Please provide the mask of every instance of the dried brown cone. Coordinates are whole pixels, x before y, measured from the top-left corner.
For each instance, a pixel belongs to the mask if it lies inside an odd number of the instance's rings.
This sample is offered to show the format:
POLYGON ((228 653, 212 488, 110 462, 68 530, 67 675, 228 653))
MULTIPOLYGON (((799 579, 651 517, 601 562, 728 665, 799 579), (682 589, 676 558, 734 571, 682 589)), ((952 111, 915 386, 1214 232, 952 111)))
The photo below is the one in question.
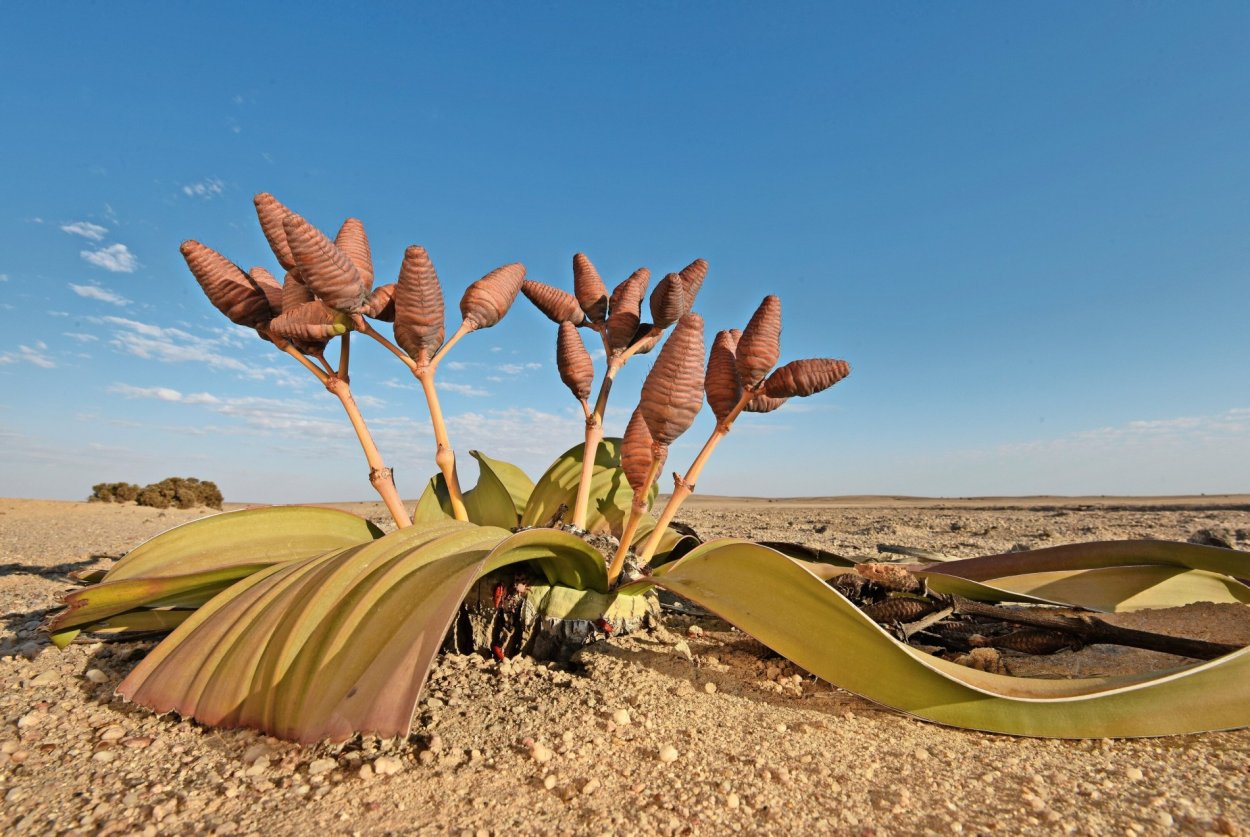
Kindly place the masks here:
POLYGON ((289 209, 269 193, 262 192, 254 196, 254 203, 262 231, 278 261, 286 271, 295 268, 295 260, 288 243, 283 224, 284 218, 291 213, 289 209))
POLYGON ((346 255, 356 268, 367 292, 373 287, 374 274, 369 241, 362 222, 355 218, 348 218, 344 222, 335 238, 334 244, 346 255))
POLYGON ((251 278, 265 295, 271 316, 277 316, 282 312, 283 287, 270 272, 262 267, 254 267, 248 272, 251 278))
POLYGON ((651 323, 641 322, 638 327, 634 336, 628 344, 635 355, 642 355, 650 353, 662 340, 664 336, 663 330, 653 328, 651 323))
POLYGON ((560 322, 557 340, 557 365, 561 379, 577 399, 584 401, 589 398, 594 378, 594 369, 592 360, 576 327, 568 321, 560 322))
POLYGON ((321 232, 299 215, 291 214, 284 219, 283 226, 301 279, 315 295, 330 308, 350 313, 358 313, 365 302, 367 290, 354 264, 342 251, 321 232))
POLYGON ((736 350, 736 362, 741 384, 750 389, 760 383, 777 362, 780 354, 781 306, 779 297, 770 294, 762 302, 743 331, 736 350))
POLYGON ((234 323, 251 328, 268 321, 272 316, 267 295, 247 273, 216 251, 196 241, 188 240, 182 244, 180 249, 189 268, 212 304, 234 323))
POLYGON ((593 323, 604 322, 608 309, 608 294, 607 289, 596 268, 584 253, 576 253, 573 258, 574 294, 589 321, 593 323))
POLYGON ((680 271, 686 295, 687 308, 693 307, 693 303, 706 277, 709 267, 708 263, 702 259, 697 259, 680 271))
POLYGON ((688 313, 680 320, 661 350, 643 385, 639 406, 655 443, 669 445, 690 426, 702 405, 704 369, 703 320, 698 314, 688 313))
POLYGON ((521 291, 539 310, 556 323, 569 322, 576 326, 581 325, 587 318, 576 297, 572 294, 541 282, 526 279, 522 284, 521 291))
POLYGON ((863 606, 863 612, 876 622, 885 624, 897 622, 903 623, 912 622, 939 610, 940 605, 927 599, 918 598, 894 597, 863 606))
POLYGON ((621 466, 631 487, 637 492, 645 491, 650 487, 646 484, 656 452, 660 453, 661 461, 667 456, 667 446, 656 446, 645 420, 640 406, 634 410, 624 434, 621 446, 621 466))
POLYGON ((850 366, 846 361, 835 359, 804 359, 790 362, 772 372, 764 382, 763 393, 773 398, 806 397, 830 387, 850 374, 850 366))
POLYGON ((636 334, 641 321, 641 304, 645 296, 650 277, 650 271, 645 267, 637 270, 615 288, 609 299, 609 312, 606 322, 607 337, 609 348, 612 352, 620 352, 629 346, 636 334))
POLYGON ((420 365, 426 364, 445 340, 445 314, 444 301, 437 273, 424 247, 414 245, 406 249, 394 295, 395 315, 395 341, 420 365))
POLYGON ((736 367, 735 351, 741 332, 735 329, 718 331, 710 350, 704 382, 707 401, 718 421, 722 423, 737 404, 743 394, 736 367))
POLYGON ((325 341, 346 331, 346 326, 339 319, 336 313, 318 300, 314 300, 286 311, 269 323, 269 330, 274 334, 296 341, 320 342, 323 347, 325 341))
POLYGON ((394 298, 397 288, 396 283, 389 283, 373 289, 361 311, 366 316, 383 322, 395 322, 395 307, 394 298))
POLYGON ((461 299, 460 308, 463 319, 475 329, 488 328, 499 322, 513 304, 525 278, 525 266, 520 263, 512 263, 495 269, 469 286, 461 299))
POLYGON ((759 413, 768 413, 774 411, 782 406, 789 399, 771 397, 761 392, 754 395, 747 403, 744 407, 744 412, 759 413))
POLYGON ((682 279, 679 274, 670 273, 661 280, 652 292, 650 298, 650 309, 654 325, 661 329, 665 329, 686 313, 688 305, 682 279))
POLYGON ((970 644, 976 646, 1011 650, 1034 655, 1049 655, 1065 650, 1078 650, 1083 647, 1083 643, 1079 637, 1061 632, 1029 627, 1021 628, 1006 634, 992 637, 972 638, 970 644))
POLYGON ((289 310, 314 299, 312 292, 301 280, 298 270, 291 270, 286 273, 283 284, 282 305, 282 310, 289 310))

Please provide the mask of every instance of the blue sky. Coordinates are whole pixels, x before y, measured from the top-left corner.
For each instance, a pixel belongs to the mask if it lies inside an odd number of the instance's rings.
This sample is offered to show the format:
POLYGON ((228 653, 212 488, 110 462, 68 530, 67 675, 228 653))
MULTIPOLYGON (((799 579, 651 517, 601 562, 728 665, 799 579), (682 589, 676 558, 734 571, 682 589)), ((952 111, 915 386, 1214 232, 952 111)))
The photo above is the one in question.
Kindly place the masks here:
MULTIPOLYGON (((365 221, 380 282, 393 281, 406 245, 425 244, 437 265, 452 311, 463 287, 495 266, 521 260, 532 278, 571 288, 571 254, 586 251, 613 285, 644 264, 658 277, 702 256, 712 269, 697 306, 711 330, 742 326, 767 292, 784 300, 783 358, 842 356, 855 372, 835 389, 766 416, 744 416, 700 480, 700 492, 782 496, 861 493, 940 495, 1217 493, 1250 490, 1250 57, 1250 6, 1241 3, 1167 4, 444 4, 422 9, 331 4, 6 4, 0 58, 0 307, 7 325, 0 337, 0 496, 83 498, 96 481, 150 482, 173 474, 214 479, 235 502, 370 499, 365 466, 336 401, 294 362, 219 317, 184 266, 177 245, 195 237, 243 265, 278 269, 255 223, 251 195, 268 190, 331 234, 347 215, 365 221)), ((453 439, 472 483, 471 447, 519 463, 533 475, 581 436, 579 411, 554 370, 555 328, 522 299, 501 325, 463 340, 440 373, 453 439)), ((352 386, 405 495, 415 496, 435 467, 420 391, 394 359, 355 340, 352 386)), ((616 387, 607 430, 620 433, 651 358, 630 363, 616 387)), ((706 412, 669 457, 684 469, 712 427, 706 412)))

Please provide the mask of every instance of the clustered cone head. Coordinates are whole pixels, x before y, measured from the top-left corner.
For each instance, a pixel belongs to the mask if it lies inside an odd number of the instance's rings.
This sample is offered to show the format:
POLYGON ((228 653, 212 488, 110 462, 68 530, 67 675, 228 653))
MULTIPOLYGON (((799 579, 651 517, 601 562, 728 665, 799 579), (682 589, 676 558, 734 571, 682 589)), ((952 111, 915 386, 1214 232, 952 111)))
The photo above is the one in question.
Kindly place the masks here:
POLYGON ((718 332, 713 342, 709 355, 704 384, 708 403, 719 422, 723 422, 742 397, 742 388, 737 371, 735 352, 741 333, 737 328, 718 332))
POLYGON ((323 234, 298 214, 290 214, 283 219, 283 228, 301 279, 315 295, 331 308, 350 313, 358 313, 364 305, 367 289, 351 259, 323 234))
POLYGON ((544 283, 532 280, 526 280, 522 283, 521 291, 532 303, 550 319, 557 323, 568 322, 575 326, 581 325, 587 318, 577 299, 574 295, 544 283))
POLYGON ((846 361, 835 359, 804 359, 791 362, 772 372, 765 381, 763 388, 763 394, 771 398, 805 397, 829 388, 850 374, 850 366, 846 361))
POLYGON ((656 443, 667 446, 688 429, 703 403, 704 368, 703 320, 696 312, 683 316, 662 348, 643 385, 639 408, 656 443))
POLYGON ((355 267, 366 291, 372 288, 374 277, 369 241, 362 222, 354 218, 349 218, 344 221, 333 243, 348 257, 355 267))
POLYGON ((494 270, 468 287, 461 300, 460 307, 463 319, 475 329, 488 328, 498 323, 510 308, 520 290, 525 277, 525 267, 520 263, 511 263, 494 270))
POLYGON ((397 287, 395 283, 389 283, 373 289, 361 311, 366 316, 383 322, 395 322, 395 307, 394 298, 397 287))
POLYGON ((445 311, 441 286, 433 264, 424 247, 414 245, 407 248, 401 267, 394 297, 395 314, 394 325, 395 339, 402 349, 422 366, 430 360, 445 340, 445 311))
POLYGON ((670 273, 661 280, 652 292, 650 299, 650 308, 654 327, 665 329, 682 317, 688 311, 688 303, 683 282, 679 274, 670 273))
POLYGON ((264 268, 257 266, 248 271, 251 278, 265 295, 270 311, 271 317, 279 315, 282 310, 283 287, 270 272, 264 268))
POLYGON ((233 322, 246 327, 255 328, 269 321, 272 316, 268 295, 250 275, 216 251, 196 241, 190 240, 183 243, 180 248, 189 268, 214 306, 233 322))
POLYGON ((568 321, 560 322, 557 339, 557 366, 561 379, 579 401, 584 401, 589 398, 594 378, 594 369, 592 360, 576 327, 568 321))
POLYGON ((282 299, 282 310, 289 310, 305 303, 312 301, 314 297, 312 292, 301 279, 298 270, 289 270, 284 277, 282 299))
POLYGON ((646 293, 650 278, 650 271, 644 267, 637 270, 615 288, 609 298, 606 328, 608 347, 614 354, 623 351, 630 345, 638 331, 641 321, 641 305, 646 293))
POLYGON ((743 388, 755 388, 776 364, 780 355, 781 313, 780 299, 775 295, 766 296, 741 334, 736 350, 736 366, 743 388))
POLYGON ((652 463, 657 453, 663 458, 667 456, 667 446, 656 445, 651 435, 640 405, 634 411, 624 433, 621 446, 621 466, 631 487, 636 493, 648 490, 647 479, 650 473, 652 463))
POLYGON ((596 268, 584 253, 576 253, 573 258, 574 286, 574 294, 587 319, 593 323, 604 322, 608 309, 608 294, 607 289, 596 268))

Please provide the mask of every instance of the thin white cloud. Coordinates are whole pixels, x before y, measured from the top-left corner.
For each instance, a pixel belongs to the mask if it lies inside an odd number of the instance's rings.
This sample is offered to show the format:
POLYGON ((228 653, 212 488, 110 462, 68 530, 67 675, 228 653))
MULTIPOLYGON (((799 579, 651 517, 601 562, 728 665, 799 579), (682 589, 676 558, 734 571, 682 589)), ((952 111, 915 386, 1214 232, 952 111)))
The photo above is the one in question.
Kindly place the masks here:
POLYGON ((1101 427, 1073 433, 1065 436, 1002 446, 996 450, 1000 453, 1016 453, 1074 451, 1093 449, 1153 447, 1190 442, 1208 442, 1231 437, 1250 437, 1250 408, 1230 408, 1214 415, 1185 416, 1162 419, 1136 420, 1119 425, 1101 427))
POLYGON ((497 369, 502 372, 509 375, 516 375, 526 371, 537 370, 542 368, 542 364, 535 362, 528 362, 523 364, 517 363, 498 364, 497 369))
POLYGON ((85 221, 78 221, 62 225, 60 229, 65 232, 74 235, 80 236, 94 242, 102 241, 108 232, 107 228, 100 225, 85 221))
POLYGON ((70 283, 69 287, 79 296, 120 306, 126 306, 132 304, 130 300, 114 292, 97 285, 79 285, 70 283))
POLYGON ((137 259, 125 244, 117 243, 95 250, 85 250, 80 252, 81 257, 88 262, 111 272, 132 273, 136 271, 139 265, 137 259))
POLYGON ((475 397, 482 397, 491 395, 489 391, 467 384, 439 381, 436 385, 439 390, 454 393, 461 395, 475 397))
POLYGON ((0 353, 0 365, 7 365, 25 362, 44 369, 56 368, 57 364, 46 354, 47 345, 41 341, 36 341, 34 346, 19 345, 17 352, 10 352, 0 353))
POLYGON ((9 277, 8 274, 0 273, 0 283, 9 281, 9 277))
POLYGON ((200 181, 182 186, 182 191, 185 196, 209 200, 223 194, 225 189, 225 184, 220 178, 210 177, 200 181))
POLYGON ((115 384, 109 388, 109 392, 119 394, 129 398, 147 398, 170 402, 179 402, 184 400, 183 394, 176 389, 161 387, 137 387, 125 384, 115 384))
POLYGON ((99 339, 96 335, 74 332, 62 332, 63 336, 67 337, 74 340, 85 343, 98 341, 99 339))

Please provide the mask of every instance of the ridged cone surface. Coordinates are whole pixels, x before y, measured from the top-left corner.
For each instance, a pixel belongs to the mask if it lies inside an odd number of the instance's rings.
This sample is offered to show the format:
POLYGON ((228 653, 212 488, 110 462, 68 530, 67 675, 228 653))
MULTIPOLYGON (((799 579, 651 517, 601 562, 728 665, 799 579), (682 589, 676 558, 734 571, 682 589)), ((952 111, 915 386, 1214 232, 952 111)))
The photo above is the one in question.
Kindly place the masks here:
POLYGON ((679 272, 685 287, 687 308, 692 308, 695 299, 707 275, 709 267, 708 263, 702 259, 697 259, 679 272))
POLYGON ((647 489, 645 482, 649 473, 653 458, 653 440, 640 407, 634 410, 621 442, 621 466, 631 487, 637 492, 647 489))
POLYGON ((366 298, 366 287, 354 264, 333 242, 301 216, 292 214, 283 219, 283 227, 302 280, 315 295, 330 308, 350 313, 359 312, 366 298))
POLYGON ((460 308, 463 319, 478 329, 491 327, 500 321, 514 302, 525 278, 525 266, 520 263, 512 263, 495 269, 469 286, 461 299, 460 308))
POLYGON ((270 272, 262 267, 254 267, 248 272, 251 278, 265 295, 271 316, 276 316, 281 313, 283 293, 282 286, 270 272))
POLYGON ((845 360, 820 358, 796 360, 786 364, 770 374, 766 380, 763 389, 764 394, 776 398, 809 396, 832 386, 850 374, 850 366, 845 360))
POLYGON ((683 282, 679 274, 669 273, 657 284, 650 297, 650 309, 654 326, 664 329, 681 318, 688 310, 688 306, 683 282))
POLYGON ((610 297, 606 326, 609 348, 614 352, 619 352, 628 347, 634 338, 641 320, 641 305, 645 296, 650 277, 650 271, 645 267, 637 270, 615 288, 610 297))
POLYGON ((737 404, 743 392, 736 367, 735 351, 741 332, 735 329, 718 331, 710 350, 704 382, 707 401, 718 421, 722 421, 737 404))
POLYGON ((396 289, 396 283, 389 283, 373 289, 361 312, 366 316, 383 322, 394 322, 396 310, 394 300, 396 289))
POLYGON ((608 305, 608 291, 597 270, 588 257, 582 253, 578 253, 573 256, 574 294, 589 321, 594 322, 602 322, 606 316, 608 305))
POLYGON ((539 310, 556 323, 569 322, 576 326, 581 324, 585 319, 585 315, 576 297, 570 293, 538 281, 526 280, 522 283, 521 291, 539 310))
POLYGON ((399 275, 394 298, 395 311, 394 330, 396 341, 405 352, 420 363, 428 362, 445 340, 445 309, 443 296, 437 274, 425 247, 411 246, 406 249, 399 275))
POLYGON ((593 362, 576 327, 568 321, 560 322, 557 339, 557 366, 562 381, 578 399, 584 400, 589 398, 594 378, 593 362))
POLYGON ((334 241, 335 245, 346 255, 356 268, 359 276, 365 286, 366 291, 371 290, 374 282, 374 274, 369 241, 362 222, 355 218, 349 218, 344 221, 334 241))
POLYGON ((344 326, 335 322, 335 312, 316 299, 285 312, 270 322, 269 329, 272 333, 292 340, 322 342, 345 332, 344 326))
POLYGON ((282 303, 282 310, 286 311, 313 300, 313 294, 302 281, 297 270, 291 270, 286 273, 283 284, 282 303))
POLYGON ((295 268, 295 261, 287 240, 283 224, 284 218, 292 212, 271 194, 262 192, 254 196, 254 203, 263 233, 278 261, 286 271, 295 268))
POLYGON ((681 319, 663 346, 643 385, 639 407, 655 442, 668 446, 689 428, 703 403, 704 364, 703 321, 699 314, 689 313, 681 319))
POLYGON ((757 393, 744 407, 744 412, 759 413, 769 413, 781 407, 788 399, 771 397, 762 393, 757 393))
POLYGON ((737 368, 743 387, 755 387, 776 364, 780 355, 781 313, 780 299, 774 295, 768 295, 762 302, 743 331, 736 350, 737 368))
POLYGON ((267 296, 247 273, 216 251, 196 241, 190 240, 183 243, 180 249, 189 268, 212 304, 234 323, 253 328, 269 320, 272 316, 267 296))

